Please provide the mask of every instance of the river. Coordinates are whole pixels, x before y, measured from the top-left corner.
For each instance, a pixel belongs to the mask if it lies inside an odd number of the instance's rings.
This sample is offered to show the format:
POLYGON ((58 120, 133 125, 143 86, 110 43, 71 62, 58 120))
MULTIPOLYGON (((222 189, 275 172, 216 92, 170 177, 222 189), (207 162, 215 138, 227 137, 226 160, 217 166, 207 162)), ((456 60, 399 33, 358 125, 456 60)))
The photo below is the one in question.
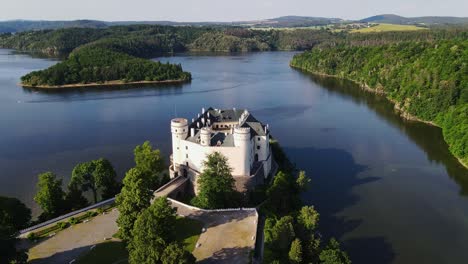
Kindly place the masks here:
POLYGON ((335 236, 341 240, 355 263, 468 263, 468 173, 449 152, 439 129, 421 123, 402 120, 393 110, 392 105, 382 97, 362 91, 352 83, 335 79, 315 77, 290 68, 288 64, 294 52, 272 52, 206 56, 183 54, 159 59, 180 64, 193 75, 193 81, 187 84, 158 87, 87 89, 59 92, 39 92, 18 87, 19 77, 29 71, 45 68, 57 62, 50 59, 37 58, 0 49, 0 195, 17 197, 38 213, 33 197, 38 173, 51 170, 61 176, 66 184, 76 163, 105 156, 113 163, 120 177, 133 165, 132 150, 137 145, 148 139, 168 157, 170 148, 170 119, 176 116, 191 118, 204 107, 227 108, 248 108, 253 115, 270 126, 273 136, 278 139, 292 160, 312 178, 313 188, 302 197, 307 203, 315 205, 321 215, 320 223, 323 236, 335 236))

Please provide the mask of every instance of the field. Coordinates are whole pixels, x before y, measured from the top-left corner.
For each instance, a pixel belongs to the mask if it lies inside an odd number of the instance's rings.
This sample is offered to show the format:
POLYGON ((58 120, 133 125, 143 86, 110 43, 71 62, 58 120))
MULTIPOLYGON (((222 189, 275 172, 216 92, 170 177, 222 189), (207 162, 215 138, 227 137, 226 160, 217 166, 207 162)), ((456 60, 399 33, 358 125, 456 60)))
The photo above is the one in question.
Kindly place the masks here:
POLYGON ((426 30, 426 28, 419 27, 412 25, 407 25, 387 24, 379 24, 373 27, 357 29, 350 31, 353 33, 365 33, 376 32, 395 31, 409 31, 422 30, 426 30))

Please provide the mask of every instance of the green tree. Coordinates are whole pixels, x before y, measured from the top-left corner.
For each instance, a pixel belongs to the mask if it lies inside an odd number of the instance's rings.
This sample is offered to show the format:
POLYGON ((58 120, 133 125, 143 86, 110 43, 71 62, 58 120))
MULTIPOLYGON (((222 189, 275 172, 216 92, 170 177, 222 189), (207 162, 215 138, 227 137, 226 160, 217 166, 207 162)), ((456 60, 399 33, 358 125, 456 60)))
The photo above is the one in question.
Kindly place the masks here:
POLYGON ((292 216, 285 216, 277 220, 271 218, 267 218, 265 225, 264 231, 265 235, 265 247, 274 250, 273 254, 275 258, 283 259, 288 257, 281 254, 288 252, 291 244, 295 237, 295 233, 293 224, 294 222, 292 216))
POLYGON ((0 263, 9 263, 10 261, 14 261, 18 262, 24 260, 24 253, 16 251, 15 245, 16 241, 16 236, 19 230, 28 226, 31 219, 31 211, 21 202, 17 198, 0 197, 0 263))
POLYGON ((102 158, 100 159, 91 161, 78 164, 73 170, 70 185, 77 184, 75 185, 81 186, 81 190, 85 192, 89 190, 92 192, 95 204, 98 200, 97 196, 99 190, 102 191, 102 198, 110 198, 114 196, 118 192, 119 186, 116 180, 116 173, 112 165, 108 160, 102 158))
POLYGON ((153 149, 149 141, 146 141, 141 145, 136 146, 134 150, 134 157, 136 165, 135 167, 148 176, 151 180, 151 187, 155 189, 163 184, 165 179, 163 173, 165 170, 165 164, 164 159, 159 149, 153 149))
POLYGON ((303 259, 302 255, 303 255, 302 245, 300 240, 296 238, 291 244, 291 245, 288 256, 291 263, 297 264, 301 263, 303 259))
POLYGON ((85 207, 89 205, 89 204, 88 200, 84 197, 81 189, 76 182, 75 183, 71 183, 68 185, 68 189, 65 197, 65 201, 66 207, 67 209, 72 211, 80 209, 85 207))
POLYGON ((161 259, 162 264, 194 264, 196 260, 194 256, 191 253, 184 249, 183 245, 174 242, 174 243, 169 244, 164 250, 161 259))
POLYGON ((62 179, 57 179, 57 177, 54 173, 50 172, 46 172, 38 175, 39 180, 37 184, 37 192, 34 198, 35 202, 40 206, 44 213, 39 218, 43 220, 57 216, 63 212, 64 208, 64 197, 65 193, 62 189, 62 179))
POLYGON ((301 209, 297 218, 298 223, 307 231, 311 231, 315 230, 318 226, 319 218, 319 214, 314 208, 314 206, 303 206, 301 209))
POLYGON ((300 191, 306 191, 309 189, 311 180, 308 176, 307 178, 305 171, 300 171, 297 180, 296 178, 296 183, 300 191))
POLYGON ((267 193, 268 197, 269 197, 267 206, 274 214, 281 215, 285 215, 295 210, 300 206, 301 202, 299 196, 296 183, 294 178, 291 174, 280 171, 275 177, 272 185, 268 188, 267 193))
POLYGON ((197 181, 199 192, 197 196, 194 200, 194 204, 199 207, 211 209, 220 208, 225 208, 230 206, 237 201, 237 193, 235 190, 235 181, 231 173, 232 169, 229 167, 227 158, 218 152, 214 152, 214 153, 207 155, 207 159, 203 162, 204 170, 199 176, 197 181))
POLYGON ((120 214, 117 220, 117 223, 119 227, 119 234, 122 239, 129 242, 131 238, 131 232, 134 226, 134 224, 139 214, 150 205, 150 201, 153 196, 149 188, 149 181, 142 172, 135 168, 131 168, 127 173, 123 181, 123 188, 116 198, 116 203, 120 214))
POLYGON ((339 242, 336 239, 332 238, 329 242, 327 246, 322 250, 319 256, 320 262, 320 263, 325 264, 351 264, 351 261, 348 256, 347 253, 341 250, 339 242))
POLYGON ((137 263, 141 264, 152 263, 160 263, 165 249, 170 242, 174 239, 174 224, 176 220, 176 209, 172 208, 166 197, 160 197, 155 200, 152 205, 141 213, 136 220, 132 233, 133 236, 129 245, 129 257, 130 263, 137 263))

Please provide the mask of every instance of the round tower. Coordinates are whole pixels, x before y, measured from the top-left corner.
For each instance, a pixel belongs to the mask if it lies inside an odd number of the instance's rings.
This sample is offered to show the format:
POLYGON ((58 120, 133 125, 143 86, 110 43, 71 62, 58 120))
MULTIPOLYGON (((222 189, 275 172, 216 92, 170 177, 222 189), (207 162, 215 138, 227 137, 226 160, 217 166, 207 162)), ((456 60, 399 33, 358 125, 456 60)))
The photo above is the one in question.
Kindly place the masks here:
POLYGON ((200 131, 200 144, 203 146, 210 146, 211 136, 211 132, 209 128, 205 127, 202 127, 200 131))
POLYGON ((179 165, 183 163, 183 159, 181 141, 186 139, 186 138, 188 134, 188 123, 187 119, 183 118, 176 118, 171 120, 172 145, 172 156, 174 168, 174 170, 178 170, 179 165))
POLYGON ((239 156, 241 160, 241 165, 240 170, 236 173, 233 174, 239 175, 243 175, 250 176, 250 165, 251 161, 250 152, 251 147, 250 134, 250 128, 236 127, 234 129, 234 145, 240 149, 239 156))

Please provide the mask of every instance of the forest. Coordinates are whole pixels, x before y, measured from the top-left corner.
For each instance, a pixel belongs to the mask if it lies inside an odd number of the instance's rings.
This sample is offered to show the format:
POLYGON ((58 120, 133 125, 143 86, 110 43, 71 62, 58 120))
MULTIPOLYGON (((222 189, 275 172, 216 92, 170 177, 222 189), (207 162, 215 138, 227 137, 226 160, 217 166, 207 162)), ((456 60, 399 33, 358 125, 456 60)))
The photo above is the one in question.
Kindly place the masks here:
POLYGON ((32 86, 61 86, 69 84, 80 84, 97 83, 99 84, 111 81, 118 81, 125 83, 143 81, 152 81, 152 82, 172 80, 181 81, 189 81, 191 77, 190 73, 183 71, 181 65, 165 64, 132 56, 124 53, 96 46, 86 46, 78 49, 71 53, 69 57, 65 60, 44 70, 34 71, 22 77, 21 80, 23 85, 32 86))
POLYGON ((433 34, 424 41, 402 41, 395 43, 368 45, 364 42, 355 45, 341 44, 316 47, 311 50, 295 56, 290 63, 292 67, 298 68, 312 73, 336 76, 354 81, 364 87, 372 89, 377 92, 385 94, 406 117, 419 119, 440 126, 451 151, 463 164, 468 164, 468 41, 466 37, 466 32, 459 32, 453 35, 433 34))

